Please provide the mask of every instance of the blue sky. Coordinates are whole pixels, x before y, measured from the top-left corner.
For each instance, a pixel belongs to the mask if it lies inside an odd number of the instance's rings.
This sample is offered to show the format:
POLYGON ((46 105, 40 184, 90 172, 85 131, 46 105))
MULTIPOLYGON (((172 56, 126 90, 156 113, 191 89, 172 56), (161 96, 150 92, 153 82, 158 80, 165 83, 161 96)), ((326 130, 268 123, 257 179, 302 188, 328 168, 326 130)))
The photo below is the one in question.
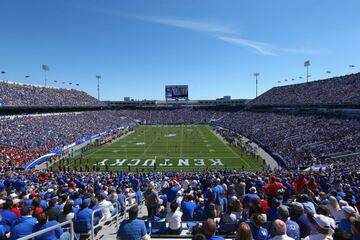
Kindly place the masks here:
POLYGON ((0 0, 0 71, 6 71, 0 78, 27 83, 42 84, 44 79, 41 64, 50 65, 49 78, 52 86, 54 80, 79 83, 79 88, 96 97, 96 74, 102 75, 101 98, 105 100, 122 100, 126 95, 136 99, 164 99, 164 84, 189 84, 189 99, 212 99, 230 94, 233 98, 253 98, 255 94, 254 72, 259 72, 259 92, 262 93, 287 79, 296 78, 286 83, 299 83, 306 74, 303 64, 305 60, 311 60, 310 72, 313 80, 360 71, 360 61, 360 13, 360 0, 340 0, 271 0, 186 0, 76 0, 0 0), (355 64, 356 68, 349 68, 349 64, 355 64), (333 73, 326 74, 327 69, 333 73), (32 75, 25 79, 24 75, 32 75))

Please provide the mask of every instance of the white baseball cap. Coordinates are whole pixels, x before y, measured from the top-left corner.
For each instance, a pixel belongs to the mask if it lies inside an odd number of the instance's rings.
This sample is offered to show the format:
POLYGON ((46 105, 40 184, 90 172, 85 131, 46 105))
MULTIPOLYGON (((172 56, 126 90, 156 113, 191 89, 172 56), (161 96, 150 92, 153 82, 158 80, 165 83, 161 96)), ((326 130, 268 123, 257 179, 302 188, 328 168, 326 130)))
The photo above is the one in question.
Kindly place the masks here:
POLYGON ((317 224, 320 228, 329 230, 333 231, 335 230, 334 221, 332 221, 332 219, 323 215, 318 214, 314 214, 314 219, 317 224))
POLYGON ((342 210, 347 213, 349 214, 353 214, 356 213, 355 209, 351 206, 347 205, 349 206, 346 206, 342 207, 342 210))

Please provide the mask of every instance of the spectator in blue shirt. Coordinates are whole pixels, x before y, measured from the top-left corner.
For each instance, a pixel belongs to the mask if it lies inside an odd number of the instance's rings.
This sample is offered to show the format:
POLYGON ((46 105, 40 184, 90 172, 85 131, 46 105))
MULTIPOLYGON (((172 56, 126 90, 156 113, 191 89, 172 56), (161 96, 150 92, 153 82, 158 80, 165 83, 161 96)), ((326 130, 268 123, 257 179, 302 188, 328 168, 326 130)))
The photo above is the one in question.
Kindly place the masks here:
MULTIPOLYGON (((98 203, 98 199, 96 197, 92 197, 94 198, 91 198, 91 200, 89 208, 94 211, 99 208, 98 203)), ((97 222, 98 222, 103 218, 103 214, 102 211, 98 211, 94 213, 94 217, 95 217, 94 221, 97 222)))
MULTIPOLYGON (((33 232, 35 232, 48 228, 57 224, 58 224, 58 222, 54 220, 50 221, 48 221, 48 218, 46 214, 45 213, 41 213, 38 218, 38 222, 35 226, 33 232)), ((36 240, 55 240, 60 239, 60 238, 63 233, 63 231, 61 227, 59 227, 53 230, 37 236, 33 239, 36 240)))
POLYGON ((260 202, 260 198, 257 194, 257 191, 255 187, 252 187, 249 189, 249 193, 247 193, 242 201, 242 203, 245 209, 246 208, 250 208, 251 206, 251 202, 252 204, 253 199, 259 200, 260 202))
POLYGON ((4 226, 7 232, 9 232, 11 228, 12 224, 16 218, 17 218, 15 213, 14 213, 10 210, 13 205, 13 201, 9 199, 3 205, 3 209, 1 212, 2 219, 1 220, 0 224, 4 226))
POLYGON ((216 179, 216 184, 217 184, 213 189, 213 190, 215 197, 215 201, 214 201, 217 214, 217 216, 221 216, 223 212, 223 206, 224 202, 223 199, 224 193, 224 189, 222 185, 220 179, 216 179))
POLYGON ((278 207, 278 215, 282 221, 286 224, 286 232, 288 236, 296 240, 300 240, 300 229, 299 225, 295 222, 289 219, 289 212, 287 207, 283 205, 282 205, 278 207))
POLYGON ((265 223, 264 218, 261 214, 257 213, 255 214, 253 214, 251 222, 249 222, 249 227, 250 225, 251 230, 254 240, 267 240, 269 236, 267 229, 266 229, 262 227, 264 223, 265 223))
POLYGON ((273 221, 277 219, 279 219, 278 208, 280 206, 280 202, 277 198, 273 198, 271 203, 271 206, 268 212, 267 213, 267 221, 273 221))
POLYGON ((167 200, 169 204, 170 203, 176 200, 176 197, 178 192, 181 188, 180 184, 176 181, 174 180, 169 182, 169 187, 165 189, 165 192, 167 196, 167 200))
POLYGON ((75 223, 76 225, 76 221, 84 221, 86 222, 87 230, 88 231, 92 230, 91 229, 91 224, 92 214, 93 210, 89 208, 90 203, 90 199, 86 199, 82 202, 81 207, 76 216, 76 220, 75 223))
POLYGON ((118 196, 118 200, 120 208, 121 213, 122 212, 125 210, 125 205, 126 205, 125 201, 126 199, 126 195, 124 194, 125 190, 125 189, 123 186, 122 188, 118 188, 117 191, 118 196))
POLYGON ((220 236, 217 236, 215 235, 217 228, 215 221, 212 219, 208 219, 204 224, 203 229, 205 234, 207 238, 207 240, 224 240, 224 238, 220 236))
POLYGON ((138 205, 140 205, 142 200, 143 194, 141 190, 139 189, 140 190, 136 191, 136 200, 138 205))
POLYGON ((36 218, 32 217, 33 211, 33 207, 29 206, 25 206, 21 211, 21 217, 16 219, 13 224, 11 228, 11 234, 10 239, 14 239, 14 240, 25 236, 31 234, 33 231, 34 227, 38 221, 36 218))
POLYGON ((193 221, 194 219, 194 213, 196 208, 196 204, 193 201, 192 196, 191 194, 187 194, 185 197, 185 198, 181 205, 181 209, 183 213, 183 220, 188 221, 193 221))
POLYGON ((304 212, 304 208, 302 204, 303 203, 295 202, 292 205, 293 210, 293 214, 292 214, 290 219, 298 224, 300 229, 300 237, 303 238, 304 238, 310 234, 310 224, 306 214, 304 212))
POLYGON ((132 207, 131 207, 129 211, 129 219, 127 220, 122 221, 119 228, 117 232, 117 239, 125 240, 140 240, 144 238, 147 234, 147 229, 146 231, 145 223, 143 220, 137 219, 138 213, 138 206, 136 205, 132 207))
POLYGON ((338 228, 342 230, 343 230, 349 234, 351 234, 351 223, 350 219, 352 218, 356 218, 356 212, 354 208, 350 206, 343 206, 342 209, 344 213, 345 219, 342 219, 339 224, 338 228))

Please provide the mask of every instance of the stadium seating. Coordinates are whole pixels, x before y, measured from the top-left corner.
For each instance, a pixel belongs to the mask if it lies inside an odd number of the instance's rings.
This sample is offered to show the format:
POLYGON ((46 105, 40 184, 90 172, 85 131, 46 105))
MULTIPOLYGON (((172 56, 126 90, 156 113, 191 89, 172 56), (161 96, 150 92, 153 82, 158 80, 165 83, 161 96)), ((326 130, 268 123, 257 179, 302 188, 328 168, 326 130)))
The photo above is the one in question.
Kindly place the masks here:
POLYGON ((25 84, 8 82, 4 81, 0 81, 0 106, 26 107, 33 106, 58 106, 56 107, 65 106, 99 106, 103 104, 95 98, 86 93, 85 92, 73 89, 56 88, 30 85, 25 84))
POLYGON ((278 87, 275 87, 256 98, 249 103, 249 105, 291 105, 356 105, 360 104, 360 94, 358 90, 360 87, 360 73, 348 75, 340 77, 336 77, 324 80, 315 81, 307 83, 297 84, 278 87))
POLYGON ((1 159, 7 160, 16 166, 20 166, 44 153, 69 144, 87 136, 123 126, 136 125, 133 121, 123 117, 122 112, 112 111, 93 111, 89 112, 84 112, 37 115, 29 115, 6 117, 0 117, 0 140, 1 144, 0 149, 1 159))

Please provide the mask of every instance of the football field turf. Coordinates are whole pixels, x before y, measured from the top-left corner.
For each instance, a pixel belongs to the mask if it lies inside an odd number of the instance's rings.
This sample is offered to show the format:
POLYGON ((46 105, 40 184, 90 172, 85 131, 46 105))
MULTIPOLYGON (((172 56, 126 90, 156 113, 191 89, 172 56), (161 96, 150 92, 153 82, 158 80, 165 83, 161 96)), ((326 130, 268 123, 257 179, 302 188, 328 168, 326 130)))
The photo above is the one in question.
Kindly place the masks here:
POLYGON ((256 170, 261 169, 263 165, 262 160, 257 160, 247 155, 237 148, 224 141, 221 137, 214 132, 211 126, 196 126, 190 125, 168 126, 147 126, 143 125, 135 129, 136 130, 110 144, 106 144, 88 151, 84 153, 82 163, 87 162, 91 165, 97 164, 101 170, 105 170, 106 166, 111 170, 128 170, 130 165, 132 171, 138 170, 153 171, 156 165, 156 170, 165 171, 193 171, 207 168, 256 170))

